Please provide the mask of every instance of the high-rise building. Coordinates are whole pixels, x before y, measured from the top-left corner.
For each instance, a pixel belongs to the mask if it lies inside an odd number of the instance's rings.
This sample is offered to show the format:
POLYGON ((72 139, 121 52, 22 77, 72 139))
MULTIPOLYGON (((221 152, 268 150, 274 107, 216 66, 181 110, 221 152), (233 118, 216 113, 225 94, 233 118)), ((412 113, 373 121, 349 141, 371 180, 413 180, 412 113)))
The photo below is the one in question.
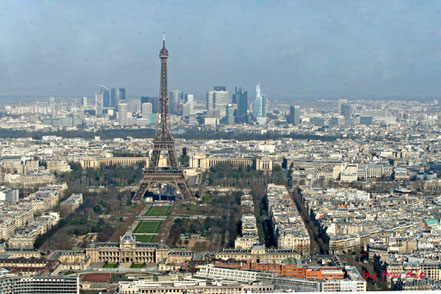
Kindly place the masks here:
POLYGON ((85 109, 87 106, 87 97, 83 97, 82 100, 82 105, 85 109))
POLYGON ((295 111, 294 106, 290 106, 290 110, 288 115, 286 117, 288 123, 293 124, 294 122, 294 115, 295 111))
POLYGON ((142 115, 143 118, 147 118, 150 119, 152 113, 152 103, 146 102, 147 103, 143 103, 141 107, 142 115))
POLYGON ((294 106, 294 112, 293 119, 294 117, 293 124, 295 125, 299 125, 300 123, 300 113, 301 111, 300 106, 294 106))
POLYGON ((232 95, 232 102, 233 104, 237 104, 237 99, 236 95, 238 91, 238 87, 236 85, 234 93, 232 95))
POLYGON ((186 104, 188 104, 189 110, 190 115, 193 114, 194 110, 194 95, 192 94, 187 94, 186 97, 186 104))
POLYGON ((101 92, 95 94, 95 112, 96 116, 101 116, 103 112, 103 93, 101 92))
POLYGON ((127 103, 119 103, 118 108, 119 125, 122 127, 128 125, 128 107, 127 103))
POLYGON ((248 95, 247 91, 241 88, 241 86, 238 90, 236 86, 234 97, 235 97, 235 102, 233 100, 233 103, 236 103, 238 105, 237 110, 237 116, 241 117, 247 114, 248 106, 248 95))
POLYGON ((117 89, 113 88, 111 90, 111 105, 117 110, 118 110, 118 106, 119 102, 117 96, 117 89))
POLYGON ((191 104, 187 102, 182 105, 182 115, 183 117, 187 117, 191 115, 192 114, 191 111, 191 104))
POLYGON ((294 125, 296 125, 300 124, 300 106, 290 106, 290 112, 287 119, 288 123, 290 123, 294 125))
POLYGON ((118 91, 118 95, 117 95, 119 100, 124 100, 128 99, 126 97, 126 89, 124 88, 119 88, 118 91))
POLYGON ((266 118, 267 116, 267 111, 268 105, 267 98, 265 94, 262 94, 262 117, 266 118))
POLYGON ((256 86, 256 99, 254 100, 253 107, 253 117, 256 119, 262 117, 266 117, 267 113, 267 100, 265 95, 261 92, 260 84, 259 82, 256 86))
POLYGON ((209 91, 207 92, 206 101, 206 107, 209 112, 214 110, 214 103, 215 99, 214 97, 215 91, 209 91))
POLYGON ((127 103, 127 107, 128 112, 137 113, 139 111, 141 111, 141 104, 139 99, 132 99, 121 102, 122 103, 127 103))
POLYGON ((337 107, 338 114, 342 115, 342 104, 349 102, 346 100, 348 99, 338 99, 337 104, 338 104, 337 107))
POLYGON ((345 117, 345 119, 349 119, 352 115, 352 108, 351 104, 347 103, 343 103, 341 106, 341 115, 345 117))
POLYGON ((52 108, 55 106, 55 97, 51 96, 49 98, 49 107, 52 108))
POLYGON ((226 121, 227 125, 233 125, 234 123, 234 109, 233 104, 228 104, 226 108, 226 121))
POLYGON ((152 113, 158 113, 158 109, 159 101, 158 97, 156 97, 142 96, 140 100, 141 106, 144 103, 151 103, 152 105, 152 113))
POLYGON ((170 91, 170 114, 176 114, 177 112, 177 108, 179 101, 183 99, 183 91, 179 90, 174 90, 170 91))
POLYGON ((100 93, 102 94, 103 104, 102 102, 103 107, 108 108, 106 107, 111 107, 110 93, 109 89, 102 85, 100 87, 100 93))
POLYGON ((123 103, 126 99, 126 89, 124 88, 120 88, 118 89, 112 88, 110 93, 110 106, 115 108, 118 109, 118 105, 121 101, 123 103))
POLYGON ((215 117, 216 116, 221 118, 226 116, 226 108, 230 101, 229 93, 230 92, 226 91, 226 87, 220 86, 215 86, 213 91, 208 91, 207 96, 207 109, 209 112, 211 111, 216 113, 215 117))

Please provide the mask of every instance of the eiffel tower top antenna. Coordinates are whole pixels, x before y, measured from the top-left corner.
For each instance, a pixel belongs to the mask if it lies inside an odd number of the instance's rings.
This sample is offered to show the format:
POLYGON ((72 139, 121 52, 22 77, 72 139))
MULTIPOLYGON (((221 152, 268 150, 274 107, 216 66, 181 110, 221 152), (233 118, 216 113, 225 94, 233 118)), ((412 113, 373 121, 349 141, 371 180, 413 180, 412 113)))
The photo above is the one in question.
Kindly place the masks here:
POLYGON ((163 47, 165 50, 165 32, 163 32, 163 47))

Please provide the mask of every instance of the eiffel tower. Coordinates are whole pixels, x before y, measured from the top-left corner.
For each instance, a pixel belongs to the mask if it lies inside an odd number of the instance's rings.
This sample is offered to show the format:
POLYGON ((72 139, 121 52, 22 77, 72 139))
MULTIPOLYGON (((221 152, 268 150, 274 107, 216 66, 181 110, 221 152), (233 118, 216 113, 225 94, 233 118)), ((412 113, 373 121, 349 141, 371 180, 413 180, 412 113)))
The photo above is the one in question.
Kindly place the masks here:
POLYGON ((165 34, 163 34, 163 47, 160 51, 161 69, 158 117, 156 129, 156 135, 153 141, 154 145, 148 168, 144 172, 143 179, 141 180, 139 188, 133 197, 132 202, 142 200, 145 194, 150 187, 157 184, 165 184, 174 185, 180 191, 181 195, 184 199, 189 199, 193 197, 176 156, 175 146, 174 141, 169 123, 168 88, 168 80, 167 67, 168 51, 165 47, 165 34), (158 168, 161 151, 168 153, 169 165, 167 168, 158 168))

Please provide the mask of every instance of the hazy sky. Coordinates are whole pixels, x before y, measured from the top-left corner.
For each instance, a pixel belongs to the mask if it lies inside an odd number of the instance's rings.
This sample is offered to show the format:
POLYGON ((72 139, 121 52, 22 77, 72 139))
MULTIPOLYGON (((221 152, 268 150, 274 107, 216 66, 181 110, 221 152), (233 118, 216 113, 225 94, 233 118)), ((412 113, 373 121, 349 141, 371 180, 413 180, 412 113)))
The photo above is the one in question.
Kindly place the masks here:
POLYGON ((41 1, 1 0, 0 5, 0 95, 92 95, 102 84, 108 87, 126 87, 129 98, 140 95, 157 95, 159 83, 159 50, 162 44, 162 32, 166 31, 169 54, 169 84, 171 89, 180 89, 201 96, 215 85, 225 85, 232 93, 234 85, 243 85, 253 97, 256 82, 261 82, 263 92, 271 98, 342 97, 356 98, 377 97, 424 97, 441 95, 441 1, 368 0, 360 1, 295 1, 207 1, 165 1, 41 1))

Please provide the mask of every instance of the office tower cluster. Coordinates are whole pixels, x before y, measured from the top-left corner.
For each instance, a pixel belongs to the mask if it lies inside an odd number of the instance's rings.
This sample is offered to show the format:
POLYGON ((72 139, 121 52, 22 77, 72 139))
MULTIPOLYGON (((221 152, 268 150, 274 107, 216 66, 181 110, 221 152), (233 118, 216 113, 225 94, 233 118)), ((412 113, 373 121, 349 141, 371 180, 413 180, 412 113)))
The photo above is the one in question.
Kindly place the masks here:
POLYGON ((208 112, 207 116, 212 117, 216 117, 220 119, 224 118, 226 115, 226 109, 228 104, 230 104, 230 98, 229 93, 224 86, 215 86, 213 90, 208 91, 206 101, 207 108, 208 112))
MULTIPOLYGON (((125 88, 121 88, 117 89, 113 88, 110 90, 101 84, 99 92, 95 93, 95 113, 98 118, 104 115, 114 115, 114 112, 118 110, 120 103, 125 103, 126 99, 126 92, 125 88)), ((86 107, 87 105, 87 97, 83 97, 83 106, 86 107)))
MULTIPOLYGON (((201 124, 215 125, 219 124, 232 125, 236 123, 254 123, 263 124, 267 122, 267 114, 268 104, 266 95, 261 91, 260 82, 256 87, 256 97, 249 99, 247 90, 241 87, 235 87, 232 96, 225 86, 214 86, 212 90, 208 91, 206 95, 206 113, 196 112, 195 107, 196 102, 193 94, 186 93, 182 90, 175 89, 168 92, 169 96, 169 113, 183 118, 184 122, 194 124, 198 120, 201 124)), ((123 88, 114 88, 110 89, 104 86, 100 86, 100 91, 95 94, 95 111, 96 117, 108 117, 117 121, 120 127, 132 126, 136 125, 141 126, 147 126, 156 124, 159 104, 159 100, 157 96, 143 96, 138 99, 126 99, 126 90, 123 88)), ((87 97, 84 97, 81 102, 83 108, 87 109, 87 97)))
MULTIPOLYGON (((108 117, 112 119, 116 119, 120 126, 127 126, 136 124, 136 117, 132 117, 132 113, 138 112, 139 106, 139 101, 133 100, 128 100, 126 96, 126 88, 114 88, 110 89, 102 85, 101 84, 99 92, 95 93, 95 113, 96 117, 108 117)), ((83 108, 87 108, 87 97, 84 97, 82 103, 83 108)))
POLYGON ((205 124, 216 124, 221 123, 229 125, 236 123, 250 123, 254 121, 258 122, 259 124, 267 122, 267 98, 261 91, 259 83, 256 87, 256 97, 251 101, 252 109, 253 110, 249 111, 250 103, 247 90, 240 87, 235 87, 234 92, 231 99, 228 91, 225 86, 216 86, 211 90, 207 92, 206 99, 206 109, 207 111, 205 119, 205 124))
POLYGON ((188 117, 194 114, 194 95, 192 94, 186 94, 181 90, 171 90, 170 93, 170 114, 184 117, 188 117))
POLYGON ((340 116, 342 112, 342 106, 343 104, 347 104, 348 102, 348 100, 346 99, 338 99, 337 102, 337 112, 340 116))
MULTIPOLYGON (((169 98, 169 103, 168 108, 170 115, 181 117, 184 123, 195 124, 198 120, 200 124, 214 125, 221 124, 228 125, 232 125, 236 123, 253 123, 264 124, 268 122, 267 115, 268 103, 266 95, 262 92, 260 82, 256 87, 256 97, 249 99, 247 90, 241 87, 236 86, 231 96, 230 93, 225 86, 214 86, 213 90, 209 90, 206 95, 206 112, 196 111, 195 108, 196 103, 194 95, 178 89, 173 89, 168 92, 169 98)), ((136 98, 126 99, 126 88, 114 88, 110 89, 101 85, 98 92, 95 95, 95 104, 88 110, 88 97, 83 97, 80 103, 85 112, 94 110, 96 118, 102 118, 106 117, 117 122, 120 127, 135 126, 150 126, 156 124, 159 110, 159 100, 157 96, 142 96, 136 100, 136 98)), ((297 122, 299 121, 299 111, 296 112, 297 122)))
POLYGON ((351 125, 354 123, 353 116, 353 108, 351 104, 350 103, 349 104, 347 99, 338 99, 337 104, 338 110, 338 115, 344 117, 344 121, 346 125, 351 125))

